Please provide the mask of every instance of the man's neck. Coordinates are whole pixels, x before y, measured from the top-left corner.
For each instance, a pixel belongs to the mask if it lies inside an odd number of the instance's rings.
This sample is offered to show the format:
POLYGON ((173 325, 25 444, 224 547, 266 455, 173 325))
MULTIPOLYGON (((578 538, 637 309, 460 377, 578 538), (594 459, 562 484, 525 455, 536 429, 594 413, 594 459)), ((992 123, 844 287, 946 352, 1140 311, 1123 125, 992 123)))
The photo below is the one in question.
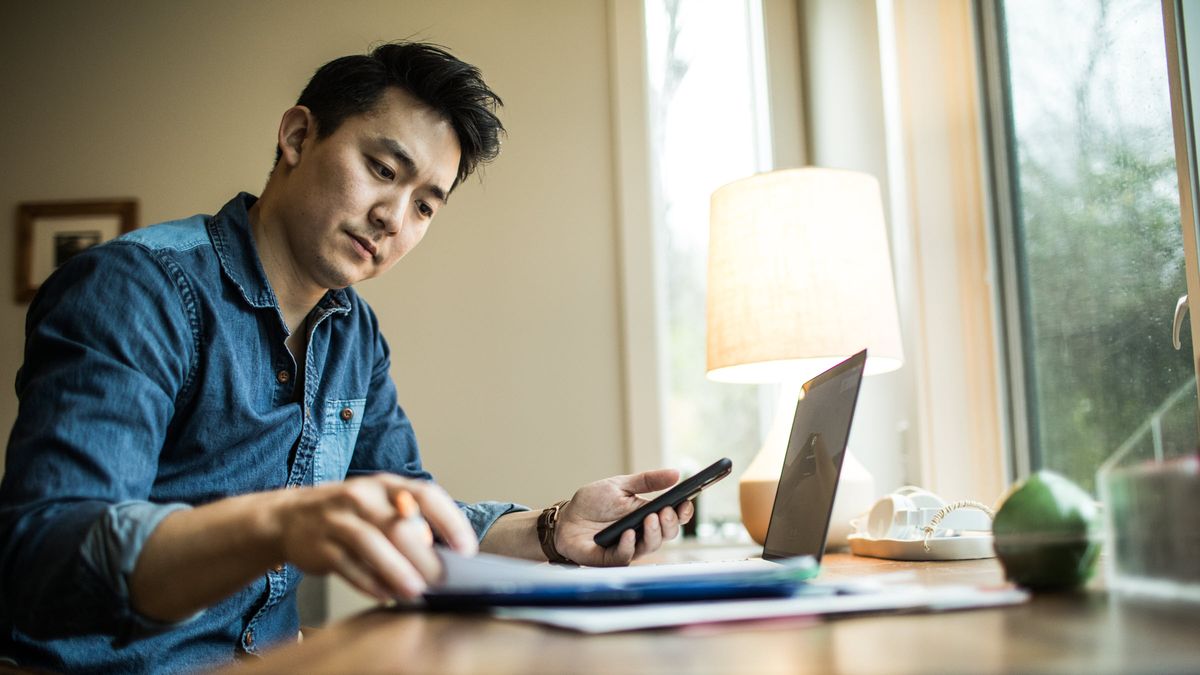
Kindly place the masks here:
POLYGON ((249 210, 250 230, 262 265, 268 281, 276 296, 287 327, 291 333, 302 330, 305 318, 325 294, 326 289, 319 288, 303 277, 295 264, 281 227, 270 217, 269 196, 265 193, 249 210))

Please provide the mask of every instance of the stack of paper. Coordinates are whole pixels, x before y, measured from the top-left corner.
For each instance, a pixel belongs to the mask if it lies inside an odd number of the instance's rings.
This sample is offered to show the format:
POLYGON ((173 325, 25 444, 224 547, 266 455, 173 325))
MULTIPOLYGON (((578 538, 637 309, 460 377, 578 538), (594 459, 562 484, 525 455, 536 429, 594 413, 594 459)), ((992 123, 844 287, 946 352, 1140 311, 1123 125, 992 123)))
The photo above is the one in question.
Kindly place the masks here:
POLYGON ((812 558, 802 557, 778 563, 761 560, 601 568, 584 568, 553 566, 486 554, 464 557, 445 549, 439 549, 445 576, 427 592, 425 598, 428 604, 435 607, 458 606, 610 604, 755 597, 789 597, 802 592, 829 592, 823 589, 810 589, 804 581, 815 575, 818 568, 812 558))
POLYGON ((613 568, 576 568, 552 566, 485 554, 467 558, 439 548, 445 575, 425 596, 428 605, 437 608, 489 608, 499 618, 535 622, 588 633, 602 633, 695 624, 777 618, 900 611, 938 611, 1017 604, 1029 599, 1026 592, 1008 588, 988 589, 959 585, 928 586, 911 583, 911 575, 867 578, 826 584, 809 581, 817 572, 815 561, 806 557, 777 562, 758 560, 651 565, 613 568))
POLYGON ((849 594, 803 595, 794 598, 651 604, 605 607, 503 607, 494 609, 494 615, 500 618, 535 622, 587 633, 602 633, 711 623, 770 619, 775 618, 887 612, 892 611, 941 611, 1020 604, 1029 598, 1026 592, 1014 589, 989 590, 966 586, 925 586, 887 588, 869 593, 849 594))

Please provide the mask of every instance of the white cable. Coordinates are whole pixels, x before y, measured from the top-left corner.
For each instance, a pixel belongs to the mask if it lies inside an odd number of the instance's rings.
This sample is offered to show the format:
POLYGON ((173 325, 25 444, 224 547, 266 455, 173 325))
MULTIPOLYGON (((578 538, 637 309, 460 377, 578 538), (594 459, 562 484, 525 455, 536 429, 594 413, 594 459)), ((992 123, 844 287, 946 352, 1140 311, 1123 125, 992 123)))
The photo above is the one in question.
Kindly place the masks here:
POLYGON ((994 519, 994 513, 989 507, 979 502, 970 500, 961 500, 946 505, 938 510, 923 529, 924 535, 924 549, 927 553, 930 549, 930 539, 935 532, 942 519, 952 511, 962 508, 973 508, 984 512, 990 519, 994 519))

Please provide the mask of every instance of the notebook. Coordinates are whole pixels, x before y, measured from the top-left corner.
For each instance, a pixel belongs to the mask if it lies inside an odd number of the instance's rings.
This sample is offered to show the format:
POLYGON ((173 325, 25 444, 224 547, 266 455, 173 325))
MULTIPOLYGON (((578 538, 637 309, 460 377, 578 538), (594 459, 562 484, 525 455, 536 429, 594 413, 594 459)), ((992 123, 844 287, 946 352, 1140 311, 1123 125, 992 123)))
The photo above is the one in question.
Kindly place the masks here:
POLYGON ((831 589, 802 583, 816 574, 828 532, 836 490, 866 360, 865 349, 805 383, 797 404, 762 556, 734 561, 675 563, 614 568, 564 568, 484 554, 466 558, 446 549, 438 549, 446 574, 424 596, 430 607, 459 608, 499 605, 551 605, 616 604, 757 597, 772 597, 832 593, 831 589))

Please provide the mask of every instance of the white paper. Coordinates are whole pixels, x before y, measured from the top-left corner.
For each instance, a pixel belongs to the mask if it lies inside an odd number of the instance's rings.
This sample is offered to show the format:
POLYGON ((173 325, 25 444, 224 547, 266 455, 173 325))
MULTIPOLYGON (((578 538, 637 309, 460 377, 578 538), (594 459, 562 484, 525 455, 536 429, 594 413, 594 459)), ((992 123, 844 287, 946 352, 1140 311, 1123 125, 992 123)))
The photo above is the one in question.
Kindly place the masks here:
POLYGON ((535 587, 551 588, 596 585, 622 586, 631 582, 675 581, 696 578, 708 579, 751 573, 794 575, 798 577, 815 566, 811 559, 795 559, 779 563, 758 559, 734 561, 681 563, 624 567, 564 567, 481 553, 471 557, 463 556, 445 548, 439 548, 438 553, 443 565, 444 573, 442 580, 431 587, 436 591, 503 591, 508 589, 535 587))
POLYGON ((602 607, 540 608, 506 607, 493 610, 494 615, 503 619, 529 621, 592 634, 709 623, 790 617, 921 609, 934 611, 1001 606, 1021 603, 1029 599, 1026 592, 1014 589, 987 590, 968 586, 904 586, 860 594, 800 596, 795 598, 652 604, 602 607))

